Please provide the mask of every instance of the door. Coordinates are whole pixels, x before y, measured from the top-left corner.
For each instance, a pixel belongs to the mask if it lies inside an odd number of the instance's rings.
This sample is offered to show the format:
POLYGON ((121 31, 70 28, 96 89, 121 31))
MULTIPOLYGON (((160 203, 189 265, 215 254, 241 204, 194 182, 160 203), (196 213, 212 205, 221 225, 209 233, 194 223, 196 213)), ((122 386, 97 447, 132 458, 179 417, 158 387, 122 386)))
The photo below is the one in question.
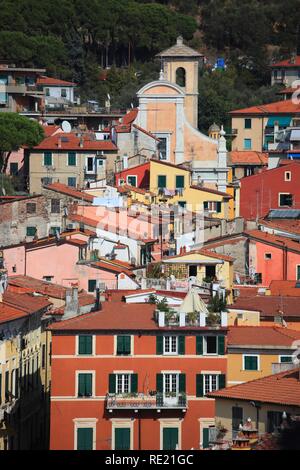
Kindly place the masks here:
POLYGON ((232 407, 232 437, 235 438, 239 430, 239 425, 242 424, 243 424, 243 408, 239 407, 232 407))
POLYGON ((115 449, 113 450, 130 450, 130 428, 115 428, 115 449))
POLYGON ((93 450, 93 428, 78 428, 77 431, 77 450, 93 450))
POLYGON ((189 268, 189 277, 197 277, 197 265, 190 265, 189 268))
POLYGON ((178 428, 163 428, 163 450, 176 450, 176 449, 178 445, 178 428))
POLYGON ((206 275, 205 273, 206 278, 209 278, 214 279, 216 276, 216 266, 214 265, 209 265, 205 267, 206 271, 206 275))

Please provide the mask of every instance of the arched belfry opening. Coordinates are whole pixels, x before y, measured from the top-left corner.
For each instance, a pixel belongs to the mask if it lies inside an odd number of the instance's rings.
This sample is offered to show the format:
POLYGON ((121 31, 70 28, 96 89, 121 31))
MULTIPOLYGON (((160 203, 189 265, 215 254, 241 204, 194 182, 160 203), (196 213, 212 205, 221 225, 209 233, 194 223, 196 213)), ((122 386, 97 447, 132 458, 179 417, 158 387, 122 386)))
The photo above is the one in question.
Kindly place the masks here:
POLYGON ((186 70, 182 67, 178 67, 176 71, 176 84, 182 87, 185 87, 186 85, 186 70))

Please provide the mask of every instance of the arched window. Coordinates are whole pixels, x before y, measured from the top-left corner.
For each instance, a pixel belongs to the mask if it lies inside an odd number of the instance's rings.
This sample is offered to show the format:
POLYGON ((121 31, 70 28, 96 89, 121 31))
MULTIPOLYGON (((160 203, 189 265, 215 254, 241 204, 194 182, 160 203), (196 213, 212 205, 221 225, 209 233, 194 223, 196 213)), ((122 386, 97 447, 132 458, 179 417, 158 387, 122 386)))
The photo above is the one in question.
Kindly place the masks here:
POLYGON ((184 87, 186 86, 186 72, 184 68, 180 67, 176 70, 176 82, 179 86, 184 87))

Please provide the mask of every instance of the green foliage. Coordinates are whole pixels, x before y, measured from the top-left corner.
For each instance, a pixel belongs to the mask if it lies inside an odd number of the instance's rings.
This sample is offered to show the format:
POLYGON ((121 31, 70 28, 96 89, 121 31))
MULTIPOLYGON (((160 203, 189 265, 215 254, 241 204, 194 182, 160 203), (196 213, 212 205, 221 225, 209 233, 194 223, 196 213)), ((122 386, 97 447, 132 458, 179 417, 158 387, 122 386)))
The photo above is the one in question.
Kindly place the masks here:
POLYGON ((42 127, 35 121, 29 119, 16 113, 0 113, 0 173, 5 172, 9 156, 12 151, 17 151, 20 147, 25 145, 30 148, 40 143, 44 137, 44 132, 42 127))
POLYGON ((167 301, 166 297, 164 297, 161 301, 157 302, 157 309, 160 311, 168 313, 170 312, 170 308, 167 301))
POLYGON ((208 308, 209 312, 214 313, 221 313, 221 312, 226 310, 226 300, 221 296, 219 296, 218 291, 216 294, 212 296, 208 304, 208 308))

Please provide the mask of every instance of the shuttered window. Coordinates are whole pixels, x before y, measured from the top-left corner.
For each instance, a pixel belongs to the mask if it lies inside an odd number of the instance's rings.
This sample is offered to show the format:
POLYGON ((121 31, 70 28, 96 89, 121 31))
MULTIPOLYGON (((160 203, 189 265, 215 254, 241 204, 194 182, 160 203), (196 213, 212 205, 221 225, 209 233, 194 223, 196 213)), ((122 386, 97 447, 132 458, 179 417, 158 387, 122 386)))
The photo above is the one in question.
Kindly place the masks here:
POLYGON ((203 449, 205 449, 209 448, 209 428, 203 428, 203 434, 202 445, 203 449))
POLYGON ((81 397, 85 397, 92 396, 92 374, 90 373, 79 373, 78 376, 78 396, 81 397))
POLYGON ((118 336, 117 337, 117 355, 130 355, 131 353, 131 336, 129 335, 120 335, 118 336))
POLYGON ((166 175, 158 175, 158 188, 164 189, 165 187, 166 189, 166 175))
POLYGON ((163 450, 176 450, 176 449, 178 445, 178 436, 179 438, 178 428, 173 428, 169 427, 171 428, 163 428, 163 450))
POLYGON ((131 374, 123 374, 109 374, 109 393, 113 394, 136 393, 138 392, 138 374, 135 373, 131 374))
POLYGON ((93 428, 78 428, 77 431, 77 450, 93 450, 93 428))
POLYGON ((225 353, 225 336, 218 336, 217 342, 218 344, 218 355, 224 355, 225 353))
POLYGON ((69 152, 68 155, 68 166, 76 166, 76 152, 69 152))
POLYGON ((162 355, 163 353, 164 341, 164 337, 162 336, 157 336, 156 339, 156 354, 158 355, 162 355))
POLYGON ((52 166, 52 152, 44 152, 44 166, 52 166))
POLYGON ((176 189, 183 189, 184 187, 184 175, 176 175, 176 189))
POLYGON ((78 338, 78 354, 81 355, 85 355, 92 354, 93 351, 91 350, 93 349, 92 344, 92 335, 79 335, 78 338))
POLYGON ((244 370, 258 370, 258 357, 256 356, 252 356, 248 355, 250 356, 244 356, 244 370))
POLYGON ((115 450, 130 450, 130 428, 115 428, 115 450))
POLYGON ((203 355, 203 337, 202 335, 198 335, 197 337, 196 335, 196 354, 199 355, 203 355))
POLYGON ((36 227, 32 226, 27 226, 26 229, 26 236, 35 236, 37 230, 36 227))

